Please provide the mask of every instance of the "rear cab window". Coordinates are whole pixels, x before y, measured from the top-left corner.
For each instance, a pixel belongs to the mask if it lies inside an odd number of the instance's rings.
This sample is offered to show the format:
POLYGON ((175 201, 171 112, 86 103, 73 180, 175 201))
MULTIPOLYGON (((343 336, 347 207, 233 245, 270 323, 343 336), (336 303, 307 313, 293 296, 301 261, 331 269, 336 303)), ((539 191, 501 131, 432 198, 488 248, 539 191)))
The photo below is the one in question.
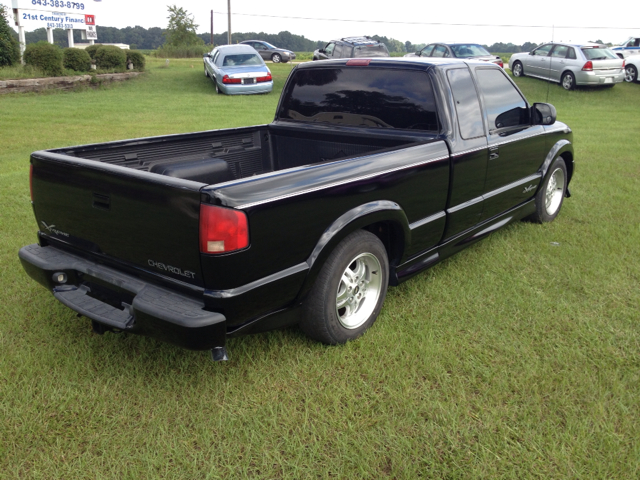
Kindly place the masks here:
POLYGON ((297 70, 289 81, 278 112, 278 118, 297 122, 324 123, 355 127, 422 130, 435 132, 439 131, 439 122, 431 78, 425 71, 363 66, 340 66, 334 67, 297 70))

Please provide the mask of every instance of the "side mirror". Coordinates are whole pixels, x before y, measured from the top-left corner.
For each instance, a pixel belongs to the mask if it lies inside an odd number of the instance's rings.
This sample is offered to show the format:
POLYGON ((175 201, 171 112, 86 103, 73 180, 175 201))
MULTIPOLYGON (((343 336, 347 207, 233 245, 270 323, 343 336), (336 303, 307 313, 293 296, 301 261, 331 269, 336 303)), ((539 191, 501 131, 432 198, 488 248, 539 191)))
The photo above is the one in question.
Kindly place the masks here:
POLYGON ((318 50, 319 52, 320 53, 324 53, 322 54, 327 53, 324 51, 326 50, 322 48, 318 50))
POLYGON ((551 125, 555 123, 557 115, 555 107, 553 105, 546 103, 534 103, 531 109, 531 116, 533 120, 533 125, 551 125))

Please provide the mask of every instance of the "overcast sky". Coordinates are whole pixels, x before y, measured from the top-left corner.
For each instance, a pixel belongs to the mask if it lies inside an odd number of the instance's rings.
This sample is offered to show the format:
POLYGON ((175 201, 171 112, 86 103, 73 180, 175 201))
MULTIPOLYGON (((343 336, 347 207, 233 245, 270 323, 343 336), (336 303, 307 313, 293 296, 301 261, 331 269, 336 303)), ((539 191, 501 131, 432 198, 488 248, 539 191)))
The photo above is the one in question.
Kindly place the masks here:
MULTIPOLYGON (((601 39, 606 42, 618 43, 633 35, 640 35, 640 4, 635 0, 623 0, 604 6, 582 1, 536 0, 529 2, 519 2, 512 0, 495 0, 487 3, 474 0, 460 0, 453 2, 431 2, 411 0, 403 2, 348 1, 326 0, 310 2, 287 0, 265 1, 249 0, 237 1, 231 0, 232 32, 254 32, 276 33, 285 30, 315 41, 357 35, 379 35, 413 43, 450 42, 474 42, 488 44, 499 42, 521 44, 527 41, 538 43, 552 40, 577 42, 601 39)), ((95 13, 98 26, 125 27, 139 25, 146 28, 167 26, 167 8, 172 2, 144 0, 84 0, 86 13, 95 13)), ((210 32, 211 9, 214 11, 214 34, 227 31, 227 0, 204 1, 200 0, 182 0, 175 3, 193 14, 199 33, 210 32)), ((1 3, 10 4, 11 0, 0 0, 1 3)))

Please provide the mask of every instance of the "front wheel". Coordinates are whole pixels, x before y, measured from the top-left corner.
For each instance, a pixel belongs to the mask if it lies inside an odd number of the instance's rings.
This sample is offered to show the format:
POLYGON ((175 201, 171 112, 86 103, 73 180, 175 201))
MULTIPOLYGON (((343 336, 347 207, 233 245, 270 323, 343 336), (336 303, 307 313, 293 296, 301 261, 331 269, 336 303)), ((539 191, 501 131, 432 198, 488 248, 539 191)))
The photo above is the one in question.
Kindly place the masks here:
POLYGON ((628 82, 636 82, 638 79, 638 71, 636 66, 632 65, 627 65, 625 69, 625 81, 628 82))
POLYGON ((300 325, 303 332, 312 339, 331 345, 341 344, 359 337, 374 323, 381 310, 387 292, 389 270, 387 252, 381 241, 369 231, 359 230, 346 237, 335 249, 324 264, 304 306, 304 313, 300 325))
POLYGON ((517 61, 513 64, 513 68, 512 72, 515 78, 516 77, 521 77, 525 76, 524 73, 523 67, 521 62, 517 61))
POLYGON ((548 171, 549 172, 544 181, 535 198, 536 212, 529 218, 536 223, 545 223, 553 221, 560 212, 566 192, 568 183, 568 178, 566 165, 562 157, 557 157, 551 165, 548 171))
POLYGON ((276 53, 274 53, 271 58, 272 62, 275 63, 280 63, 282 60, 282 58, 280 54, 276 53))
POLYGON ((562 87, 566 90, 573 90, 575 87, 576 82, 575 77, 572 72, 565 72, 562 76, 561 81, 562 87))

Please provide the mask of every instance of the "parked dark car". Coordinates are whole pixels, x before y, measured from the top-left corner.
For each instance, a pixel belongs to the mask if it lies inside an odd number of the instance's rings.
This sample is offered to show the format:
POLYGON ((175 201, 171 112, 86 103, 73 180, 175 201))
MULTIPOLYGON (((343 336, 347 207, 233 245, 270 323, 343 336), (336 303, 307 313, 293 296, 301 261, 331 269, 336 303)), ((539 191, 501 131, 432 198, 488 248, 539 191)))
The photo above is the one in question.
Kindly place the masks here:
POLYGON ((482 45, 470 43, 458 44, 444 44, 434 43, 428 45, 418 52, 406 54, 405 57, 434 57, 455 58, 479 60, 495 63, 501 67, 504 67, 501 57, 490 54, 482 45))
POLYGON ((296 58, 295 53, 289 50, 279 48, 267 42, 259 40, 248 40, 239 43, 249 45, 258 51, 258 52, 264 60, 270 60, 274 63, 286 63, 296 58))
POLYGON ((320 60, 346 58, 361 58, 386 57, 390 56, 387 48, 385 44, 377 41, 369 37, 364 36, 362 37, 347 37, 337 40, 333 40, 326 44, 324 48, 315 50, 313 56, 313 60, 320 60))

